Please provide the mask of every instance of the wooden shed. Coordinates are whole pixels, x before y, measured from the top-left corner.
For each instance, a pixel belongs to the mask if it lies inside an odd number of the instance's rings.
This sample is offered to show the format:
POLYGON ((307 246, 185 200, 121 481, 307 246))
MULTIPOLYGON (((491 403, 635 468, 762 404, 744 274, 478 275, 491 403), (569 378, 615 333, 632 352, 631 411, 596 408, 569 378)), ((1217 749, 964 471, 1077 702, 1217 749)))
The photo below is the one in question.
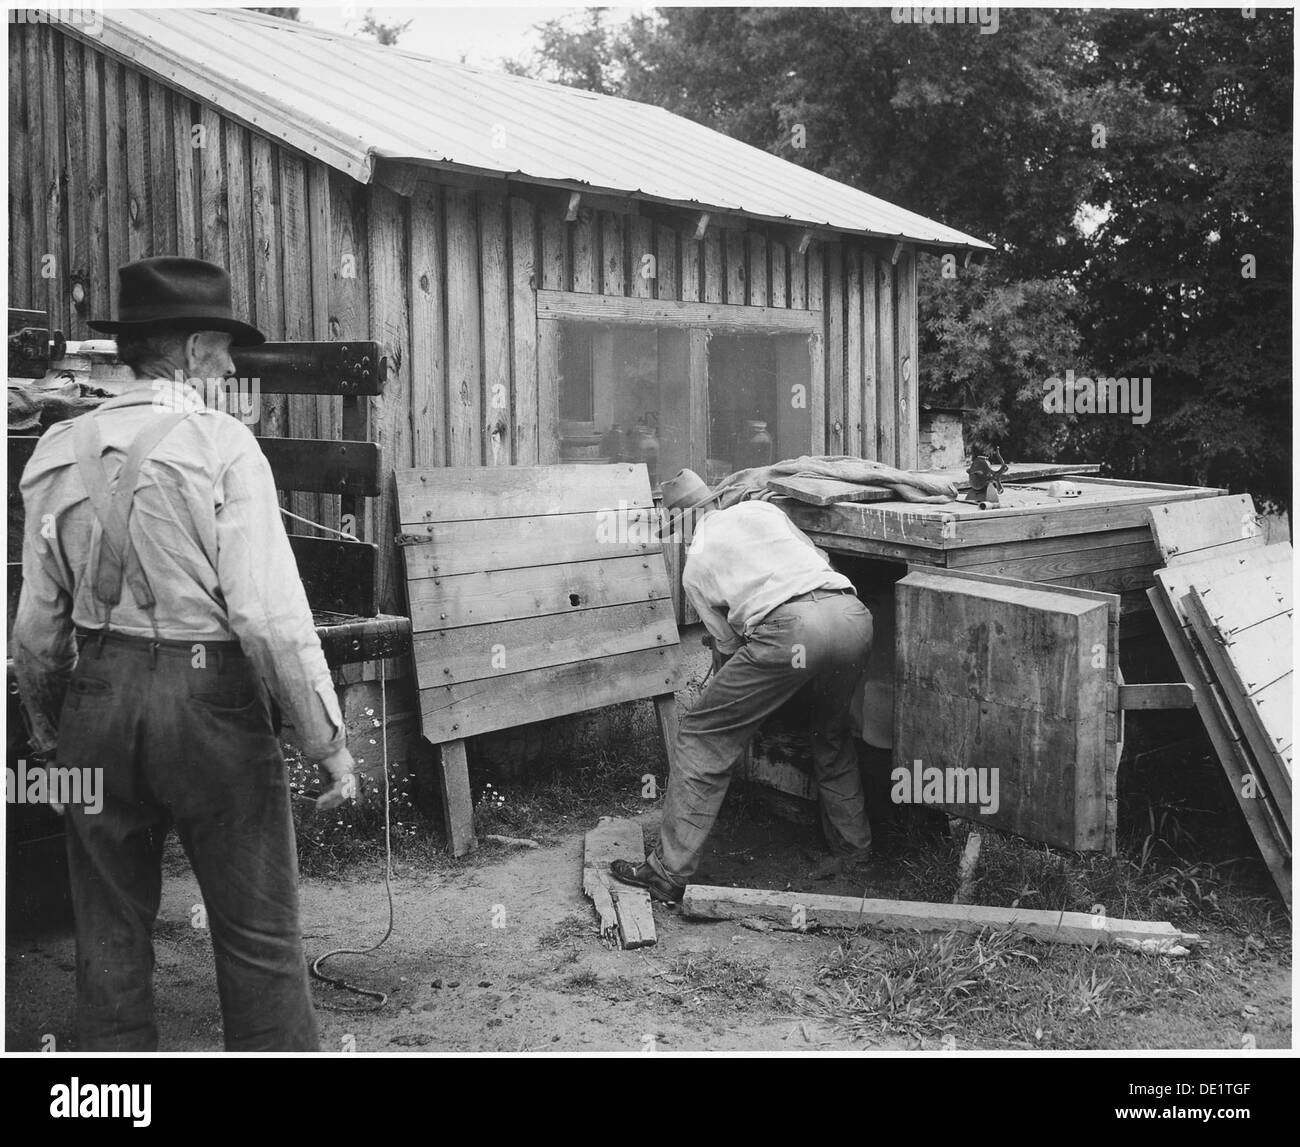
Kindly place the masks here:
MULTIPOLYGON (((246 11, 110 10, 94 33, 74 23, 10 23, 10 304, 45 310, 71 340, 89 336, 86 321, 114 311, 118 265, 165 252, 205 257, 230 268, 237 307, 275 340, 375 339, 387 349, 384 392, 375 398, 266 396, 260 436, 365 439, 379 444, 385 473, 413 466, 496 466, 608 460, 646 461, 654 484, 683 466, 716 474, 770 454, 851 453, 910 468, 918 465, 917 251, 983 252, 989 245, 654 107, 437 60, 246 11)), ((328 526, 353 513, 361 536, 380 543, 379 609, 403 613, 394 492, 388 483, 373 504, 317 494, 300 506, 328 526)))

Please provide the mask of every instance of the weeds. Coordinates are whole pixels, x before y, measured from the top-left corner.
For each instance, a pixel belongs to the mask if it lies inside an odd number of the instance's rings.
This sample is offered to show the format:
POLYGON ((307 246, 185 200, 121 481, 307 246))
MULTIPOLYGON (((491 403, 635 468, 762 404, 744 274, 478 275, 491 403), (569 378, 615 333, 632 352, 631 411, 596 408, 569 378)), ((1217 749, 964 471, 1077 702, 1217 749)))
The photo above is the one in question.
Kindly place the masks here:
POLYGON ((786 994, 770 984, 771 969, 768 961, 755 957, 726 955, 712 948, 702 951, 681 953, 671 959, 662 977, 666 982, 675 986, 674 1001, 689 1005, 724 1003, 736 1010, 770 1007, 775 1002, 786 999, 786 994))
POLYGON ((818 973, 820 1012, 854 1037, 869 1039, 890 1033, 917 1038, 941 1036, 1012 1006, 1016 989, 1015 979, 1004 973, 1017 961, 1036 963, 1038 958, 1023 949, 1020 938, 1011 933, 986 931, 974 937, 952 933, 933 939, 902 938, 856 950, 850 938, 818 973))

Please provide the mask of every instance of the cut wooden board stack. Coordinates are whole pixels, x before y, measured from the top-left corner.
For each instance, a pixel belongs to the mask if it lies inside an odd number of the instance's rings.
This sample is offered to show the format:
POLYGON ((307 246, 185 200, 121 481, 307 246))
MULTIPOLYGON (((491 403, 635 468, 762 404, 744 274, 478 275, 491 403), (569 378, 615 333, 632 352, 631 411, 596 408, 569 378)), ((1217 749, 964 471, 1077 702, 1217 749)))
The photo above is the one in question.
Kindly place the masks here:
POLYGON ((1189 503, 1161 505, 1151 510, 1153 535, 1165 564, 1148 594, 1185 679, 1195 687, 1196 705, 1239 806, 1284 901, 1291 904, 1292 670, 1292 548, 1286 543, 1267 546, 1250 497, 1239 495, 1189 503))

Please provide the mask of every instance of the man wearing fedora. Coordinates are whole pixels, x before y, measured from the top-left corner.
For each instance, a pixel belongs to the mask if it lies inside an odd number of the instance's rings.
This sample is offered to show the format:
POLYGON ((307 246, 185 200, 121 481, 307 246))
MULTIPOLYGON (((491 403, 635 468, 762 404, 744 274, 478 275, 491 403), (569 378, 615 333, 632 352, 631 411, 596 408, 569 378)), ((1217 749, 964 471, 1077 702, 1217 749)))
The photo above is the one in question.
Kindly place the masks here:
POLYGON ((821 809, 822 829, 832 853, 841 863, 866 861, 872 849, 862 784, 850 730, 849 704, 870 650, 873 620, 850 583, 776 505, 766 501, 743 501, 724 509, 705 509, 718 498, 693 471, 685 470, 663 485, 663 507, 697 519, 682 576, 684 590, 713 639, 716 672, 695 707, 681 718, 665 800, 658 847, 640 866, 618 859, 610 872, 623 882, 647 888, 656 899, 677 902, 697 869, 738 760, 764 720, 805 686, 810 692, 811 753, 821 809))
POLYGON ((202 891, 202 920, 211 933, 228 1051, 316 1051, 319 1047, 299 924, 296 859, 286 771, 271 715, 269 692, 291 719, 306 752, 332 781, 320 804, 328 808, 356 794, 356 780, 341 713, 285 531, 269 466, 248 427, 226 413, 196 407, 192 380, 219 380, 234 373, 229 347, 261 344, 265 337, 233 315, 229 275, 219 266, 189 258, 159 256, 120 268, 119 318, 89 325, 116 337, 120 359, 132 368, 136 382, 92 412, 51 427, 41 439, 20 481, 25 510, 23 585, 12 638, 19 684, 32 718, 32 743, 39 757, 65 768, 102 770, 103 809, 69 804, 65 813, 76 938, 76 1021, 80 1051, 149 1051, 157 1048, 152 989, 152 928, 160 904, 162 848, 168 828, 175 827, 202 891))

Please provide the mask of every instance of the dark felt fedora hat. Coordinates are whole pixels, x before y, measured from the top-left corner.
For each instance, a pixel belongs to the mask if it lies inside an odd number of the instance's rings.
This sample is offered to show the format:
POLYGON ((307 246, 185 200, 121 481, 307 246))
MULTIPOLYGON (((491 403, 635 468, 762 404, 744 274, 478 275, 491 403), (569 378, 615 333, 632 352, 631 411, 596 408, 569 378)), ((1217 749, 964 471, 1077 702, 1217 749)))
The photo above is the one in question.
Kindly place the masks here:
POLYGON ((90 328, 101 333, 143 336, 173 329, 206 330, 230 332, 234 346, 251 346, 263 343, 266 337, 253 326, 238 319, 233 314, 230 276, 225 269, 205 261, 175 255, 143 259, 119 268, 119 302, 117 319, 88 322, 90 328))

